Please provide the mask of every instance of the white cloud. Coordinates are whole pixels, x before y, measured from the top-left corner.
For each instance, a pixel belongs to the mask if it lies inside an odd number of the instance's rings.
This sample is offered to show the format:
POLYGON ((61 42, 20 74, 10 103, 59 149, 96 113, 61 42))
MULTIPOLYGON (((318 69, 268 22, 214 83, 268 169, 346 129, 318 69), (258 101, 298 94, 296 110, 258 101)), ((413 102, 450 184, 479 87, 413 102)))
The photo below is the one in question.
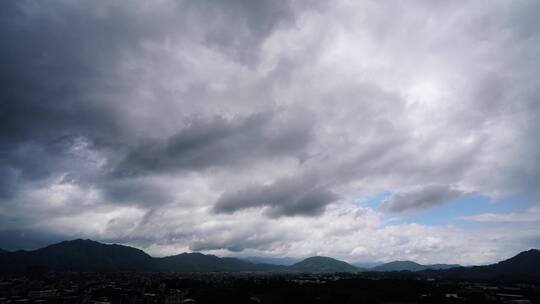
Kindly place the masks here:
POLYGON ((536 207, 533 207, 524 212, 495 213, 484 213, 476 215, 468 216, 464 216, 460 218, 468 221, 483 222, 507 222, 512 223, 529 222, 533 222, 540 223, 540 208, 536 207))

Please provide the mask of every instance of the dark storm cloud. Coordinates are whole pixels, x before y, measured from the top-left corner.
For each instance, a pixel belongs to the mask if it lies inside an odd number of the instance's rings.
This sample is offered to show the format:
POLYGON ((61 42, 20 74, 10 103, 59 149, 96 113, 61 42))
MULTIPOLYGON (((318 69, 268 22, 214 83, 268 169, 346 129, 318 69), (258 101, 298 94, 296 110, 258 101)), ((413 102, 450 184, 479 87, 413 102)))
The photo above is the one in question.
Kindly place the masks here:
POLYGON ((236 117, 228 119, 218 116, 207 119, 199 117, 192 119, 185 128, 165 140, 159 141, 150 141, 140 145, 128 153, 115 170, 115 176, 135 176, 155 172, 171 172, 181 170, 197 170, 215 166, 237 164, 246 165, 255 158, 289 155, 293 156, 303 150, 312 138, 312 122, 300 112, 297 117, 286 119, 276 112, 256 113, 246 117, 236 117))
POLYGON ((232 213, 244 209, 256 207, 266 207, 265 212, 269 217, 292 216, 300 215, 305 216, 313 216, 322 214, 328 204, 338 199, 337 195, 323 186, 318 186, 312 178, 282 178, 269 185, 262 185, 254 184, 239 190, 225 193, 221 195, 214 205, 213 211, 217 213, 232 213))
MULTIPOLYGON (((0 106, 0 117, 3 126, 0 132, 0 139, 3 145, 29 140, 35 141, 56 139, 66 135, 75 134, 97 137, 115 135, 118 130, 113 109, 98 99, 94 99, 89 96, 89 90, 114 90, 114 61, 120 49, 114 47, 114 41, 120 38, 119 33, 105 30, 112 24, 101 23, 89 16, 76 6, 72 8, 52 3, 45 4, 33 1, 8 2, 1 3, 3 15, 0 28, 0 38, 2 42, 0 61, 2 89, 0 95, 2 102, 0 106)), ((125 37, 120 44, 129 44, 125 37)))
POLYGON ((117 203, 131 205, 136 205, 154 207, 173 202, 174 198, 167 190, 145 181, 129 180, 107 180, 102 187, 103 191, 105 194, 105 199, 113 203, 117 203))
POLYGON ((65 154, 73 145, 69 142, 75 138, 87 138, 92 142, 109 143, 117 137, 126 136, 126 130, 122 130, 118 113, 102 97, 117 90, 117 80, 114 74, 114 64, 120 49, 130 45, 129 39, 118 32, 109 30, 113 27, 112 19, 99 20, 90 15, 80 6, 66 6, 58 2, 43 3, 36 1, 7 1, 0 4, 1 17, 0 38, 2 45, 0 52, 1 85, 0 96, 0 166, 10 173, 10 187, 4 186, 15 191, 17 187, 29 180, 38 180, 63 171, 78 171, 78 166, 67 168, 74 163, 66 162, 65 154))
POLYGON ((40 144, 36 142, 25 142, 27 143, 5 144, 1 147, 4 149, 0 158, 0 176, 2 181, 0 187, 0 195, 9 198, 16 194, 21 183, 28 182, 38 181, 48 177, 52 173, 68 169, 76 169, 70 161, 72 158, 66 150, 55 147, 50 144, 40 144))
POLYGON ((229 4, 218 1, 199 2, 182 1, 166 3, 151 10, 145 8, 145 2, 124 2, 87 4, 56 1, 45 3, 37 1, 5 1, 0 4, 0 40, 2 44, 0 51, 1 86, 0 95, 0 174, 4 181, 0 187, 0 195, 11 195, 29 179, 38 180, 63 171, 85 176, 76 164, 73 168, 59 156, 72 146, 56 144, 68 138, 84 138, 92 145, 91 149, 102 150, 111 160, 124 153, 125 146, 139 141, 137 132, 131 126, 138 121, 121 104, 128 105, 132 97, 126 93, 133 89, 122 73, 122 67, 126 59, 146 56, 145 42, 162 43, 173 38, 180 45, 192 35, 199 36, 222 52, 243 58, 250 52, 256 53, 257 47, 281 22, 290 22, 294 16, 287 2, 276 4, 272 1, 234 1, 229 4), (247 50, 240 54, 232 54, 234 49, 247 50), (236 37, 232 39, 219 40, 221 37, 236 37))
POLYGON ((36 229, 10 229, 6 230, 0 230, 0 248, 7 250, 33 250, 50 245, 50 244, 66 240, 73 237, 67 234, 55 234, 36 229))
POLYGON ((16 169, 10 166, 3 164, 0 168, 0 199, 6 199, 10 198, 15 192, 15 187, 17 183, 18 173, 16 169))
POLYGON ((408 211, 428 208, 450 202, 466 194, 459 190, 453 188, 447 185, 428 185, 419 190, 403 193, 398 193, 385 200, 381 206, 382 209, 397 213, 408 211))
POLYGON ((236 0, 224 2, 217 0, 207 0, 197 4, 200 8, 206 22, 212 25, 214 25, 205 38, 205 43, 212 47, 218 48, 223 52, 235 60, 247 64, 254 64, 258 59, 258 47, 261 43, 274 29, 280 25, 290 25, 294 20, 294 12, 289 1, 262 1, 236 0), (220 25, 226 15, 226 26, 228 30, 224 30, 220 25))
POLYGON ((190 243, 189 249, 193 251, 199 251, 214 250, 225 249, 232 252, 240 252, 246 249, 251 248, 266 248, 270 246, 272 242, 272 240, 265 238, 258 238, 254 239, 247 236, 243 238, 226 239, 206 240, 200 240, 190 243))

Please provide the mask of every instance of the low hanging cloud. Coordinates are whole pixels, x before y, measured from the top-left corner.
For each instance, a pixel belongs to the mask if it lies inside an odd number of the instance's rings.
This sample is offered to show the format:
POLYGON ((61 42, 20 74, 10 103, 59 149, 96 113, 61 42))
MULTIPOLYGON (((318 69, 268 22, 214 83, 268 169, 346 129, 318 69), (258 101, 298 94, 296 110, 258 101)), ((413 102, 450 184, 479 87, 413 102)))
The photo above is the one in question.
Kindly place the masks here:
POLYGON ((304 179, 282 178, 268 185, 251 185, 239 190, 222 194, 216 202, 213 208, 214 213, 233 213, 237 211, 250 208, 261 207, 265 208, 265 214, 271 217, 292 216, 314 216, 322 214, 329 203, 336 201, 339 197, 330 190, 322 186, 312 184, 312 180, 308 178, 304 179))
POLYGON ((173 172, 183 170, 201 170, 215 166, 247 165, 258 158, 265 157, 269 158, 281 156, 289 156, 298 157, 310 142, 313 137, 312 122, 305 113, 299 113, 293 119, 291 115, 294 111, 288 113, 272 111, 271 112, 257 113, 242 117, 237 116, 229 119, 219 116, 209 118, 195 117, 182 129, 175 134, 163 140, 155 140, 144 143, 131 150, 115 169, 114 175, 121 177, 128 177, 163 172, 173 172))
POLYGON ((259 235, 253 236, 248 233, 240 233, 238 234, 228 235, 226 236, 218 234, 208 237, 203 237, 200 239, 195 240, 189 245, 190 250, 196 251, 219 250, 223 249, 232 252, 241 252, 246 249, 253 248, 270 248, 274 242, 281 241, 277 235, 270 236, 264 235, 259 235))
POLYGON ((430 208, 453 201, 466 194, 464 192, 456 189, 448 185, 429 185, 421 188, 421 189, 403 193, 394 194, 382 202, 381 209, 396 213, 430 208))
POLYGON ((172 202, 176 199, 175 198, 166 187, 161 185, 144 180, 130 179, 120 179, 116 180, 107 180, 107 184, 102 187, 104 198, 105 199, 115 204, 124 205, 133 205, 154 207, 172 202))

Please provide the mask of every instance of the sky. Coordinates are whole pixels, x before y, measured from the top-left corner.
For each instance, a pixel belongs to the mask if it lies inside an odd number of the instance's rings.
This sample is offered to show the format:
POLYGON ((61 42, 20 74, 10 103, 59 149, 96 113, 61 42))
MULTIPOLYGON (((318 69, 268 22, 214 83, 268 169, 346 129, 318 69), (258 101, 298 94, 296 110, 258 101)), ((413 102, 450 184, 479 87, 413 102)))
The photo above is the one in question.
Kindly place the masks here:
POLYGON ((404 259, 425 263, 487 264, 540 246, 540 41, 540 1, 408 1, 186 0, 82 1, 60 0, 46 1, 0 1, 0 247, 11 250, 33 249, 66 239, 83 238, 138 247, 157 257, 194 251, 225 256, 304 257, 320 254, 352 262, 381 262, 404 259))

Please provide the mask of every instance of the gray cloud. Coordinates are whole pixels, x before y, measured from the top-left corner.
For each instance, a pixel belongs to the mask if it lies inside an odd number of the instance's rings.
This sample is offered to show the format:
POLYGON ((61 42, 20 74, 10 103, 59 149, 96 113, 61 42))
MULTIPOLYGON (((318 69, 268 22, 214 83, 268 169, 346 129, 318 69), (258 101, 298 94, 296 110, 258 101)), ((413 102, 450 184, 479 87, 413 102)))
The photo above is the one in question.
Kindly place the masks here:
POLYGON ((325 187, 314 184, 311 178, 300 179, 286 178, 282 178, 268 185, 251 185, 239 190, 222 194, 216 202, 214 206, 213 211, 217 213, 232 213, 244 209, 256 207, 266 207, 265 213, 269 216, 273 217, 303 215, 308 216, 320 215, 328 204, 338 199, 337 195, 325 187))
MULTIPOLYGON (((148 43, 162 44, 169 38, 182 45, 192 34, 182 30, 186 28, 196 28, 193 35, 202 35, 207 43, 228 49, 255 50, 283 19, 291 23, 294 17, 286 1, 275 5, 273 1, 261 1, 256 4, 239 2, 231 3, 234 7, 213 1, 194 3, 187 1, 164 3, 151 10, 145 8, 145 1, 128 3, 103 3, 90 6, 83 4, 68 5, 60 1, 45 4, 35 1, 22 1, 17 3, 2 3, 2 25, 0 29, 0 37, 4 46, 1 51, 0 68, 4 71, 0 79, 3 88, 0 92, 0 118, 2 125, 0 132, 1 153, 12 156, 19 147, 34 143, 39 146, 67 137, 84 137, 98 146, 107 145, 113 146, 113 153, 123 153, 117 149, 125 144, 140 140, 137 130, 133 125, 136 118, 117 102, 134 105, 128 92, 133 84, 125 78, 124 69, 130 58, 146 56, 148 43), (218 37, 243 37, 229 46, 230 38, 219 42, 218 37), (241 32, 248 27, 248 32, 241 32)), ((44 166, 48 162, 36 161, 33 171, 43 170, 41 177, 56 170, 44 166)), ((30 166, 22 168, 12 163, 5 164, 27 174, 30 166)), ((47 153, 34 159, 54 159, 54 153, 47 153)), ((1 154, 0 161, 9 162, 1 154)))
POLYGON ((242 236, 238 235, 233 238, 206 239, 196 240, 190 244, 189 249, 193 251, 198 251, 217 250, 224 249, 233 252, 240 252, 246 249, 250 248, 255 248, 262 249, 271 247, 273 242, 277 241, 277 238, 271 239, 272 238, 262 237, 254 238, 247 235, 242 236))
POLYGON ((106 185, 102 186, 105 194, 105 199, 114 203, 118 203, 132 205, 138 205, 152 207, 174 202, 174 197, 164 188, 146 181, 136 180, 108 180, 106 185))
POLYGON ((299 154, 308 145, 312 137, 311 121, 305 119, 306 116, 301 113, 293 119, 284 117, 277 112, 256 113, 246 117, 236 117, 229 119, 217 116, 207 119, 198 117, 191 120, 182 130, 163 141, 151 141, 143 144, 130 151, 115 170, 115 175, 122 176, 134 176, 151 172, 167 172, 182 170, 199 170, 214 166, 233 164, 246 165, 258 158, 299 154))
POLYGON ((450 202, 464 195, 465 193, 450 186, 446 185, 427 185, 418 190, 414 190, 410 192, 400 193, 394 194, 382 203, 381 208, 389 211, 398 213, 407 211, 430 208, 446 203, 450 202))
POLYGON ((200 8, 201 19, 205 19, 207 23, 211 23, 211 29, 205 37, 205 43, 212 47, 218 48, 230 57, 239 62, 252 65, 258 61, 259 53, 258 47, 268 35, 269 35, 279 26, 290 26, 294 20, 294 11, 289 1, 260 1, 238 0, 230 1, 226 4, 219 1, 211 1, 204 1, 200 8), (221 26, 222 22, 226 24, 226 30, 221 26))

